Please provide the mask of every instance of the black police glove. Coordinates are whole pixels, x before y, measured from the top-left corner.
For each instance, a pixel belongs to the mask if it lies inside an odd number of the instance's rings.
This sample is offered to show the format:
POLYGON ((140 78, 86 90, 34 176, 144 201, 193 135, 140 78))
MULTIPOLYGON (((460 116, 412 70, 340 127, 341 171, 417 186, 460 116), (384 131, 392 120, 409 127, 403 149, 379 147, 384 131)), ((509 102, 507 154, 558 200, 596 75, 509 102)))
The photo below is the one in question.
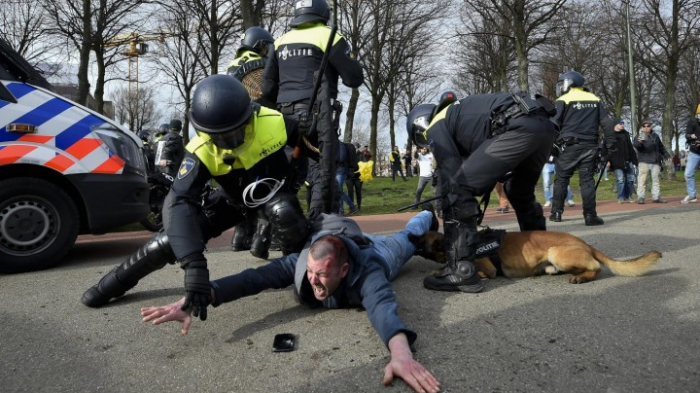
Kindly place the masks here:
POLYGON ((436 174, 433 174, 432 177, 431 186, 433 187, 437 187, 438 183, 438 178, 436 174))
POLYGON ((190 255, 182 259, 180 263, 185 272, 185 302, 181 309, 185 311, 191 310, 194 317, 198 317, 204 322, 207 318, 207 306, 212 303, 211 287, 209 277, 209 273, 206 260, 203 255, 200 253, 190 255))

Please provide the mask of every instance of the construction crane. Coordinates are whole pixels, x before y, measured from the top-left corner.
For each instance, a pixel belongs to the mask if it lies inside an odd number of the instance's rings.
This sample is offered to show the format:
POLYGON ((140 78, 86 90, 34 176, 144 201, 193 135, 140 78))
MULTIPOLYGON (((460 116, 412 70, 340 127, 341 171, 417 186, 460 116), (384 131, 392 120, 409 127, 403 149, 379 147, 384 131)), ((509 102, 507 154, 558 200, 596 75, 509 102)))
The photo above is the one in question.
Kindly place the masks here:
POLYGON ((132 96, 132 90, 135 91, 135 97, 137 105, 139 101, 138 76, 138 60, 140 56, 148 53, 149 49, 147 42, 156 41, 164 44, 165 38, 173 36, 169 33, 143 33, 133 32, 131 33, 118 35, 104 43, 104 47, 111 47, 126 46, 126 50, 120 53, 128 58, 128 88, 129 100, 132 96), (132 89, 132 84, 135 84, 135 89, 132 89))

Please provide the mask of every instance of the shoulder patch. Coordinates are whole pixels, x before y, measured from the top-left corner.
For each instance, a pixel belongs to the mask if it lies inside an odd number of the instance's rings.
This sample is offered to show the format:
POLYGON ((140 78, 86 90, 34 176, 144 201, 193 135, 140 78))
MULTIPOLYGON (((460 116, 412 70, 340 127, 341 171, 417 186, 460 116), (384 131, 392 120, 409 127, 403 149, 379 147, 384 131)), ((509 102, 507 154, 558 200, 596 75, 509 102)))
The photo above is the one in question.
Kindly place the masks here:
POLYGON ((178 171, 178 179, 182 179, 188 175, 191 172, 195 165, 195 162, 193 158, 187 157, 182 162, 180 167, 178 171))
POLYGON ((350 59, 354 60, 355 58, 355 56, 352 50, 352 49, 349 44, 348 45, 345 51, 345 56, 350 59))

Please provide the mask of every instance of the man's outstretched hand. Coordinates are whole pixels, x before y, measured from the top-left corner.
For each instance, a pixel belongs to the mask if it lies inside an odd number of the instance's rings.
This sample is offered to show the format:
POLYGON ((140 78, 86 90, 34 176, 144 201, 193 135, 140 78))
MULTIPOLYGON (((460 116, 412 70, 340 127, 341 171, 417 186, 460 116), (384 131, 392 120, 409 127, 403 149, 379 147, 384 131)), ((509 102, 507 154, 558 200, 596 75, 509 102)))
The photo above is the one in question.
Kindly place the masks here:
POLYGON ((189 311, 183 311, 182 308, 185 302, 185 298, 184 297, 177 302, 166 305, 157 307, 145 307, 141 308, 142 322, 150 322, 154 325, 158 325, 165 322, 178 321, 182 323, 181 334, 186 335, 192 322, 192 317, 189 311))
POLYGON ((421 364, 414 360, 405 334, 399 333, 389 340, 389 347, 391 354, 391 360, 385 368, 382 383, 386 386, 392 383, 395 376, 401 378, 417 392, 440 392, 440 382, 421 364))

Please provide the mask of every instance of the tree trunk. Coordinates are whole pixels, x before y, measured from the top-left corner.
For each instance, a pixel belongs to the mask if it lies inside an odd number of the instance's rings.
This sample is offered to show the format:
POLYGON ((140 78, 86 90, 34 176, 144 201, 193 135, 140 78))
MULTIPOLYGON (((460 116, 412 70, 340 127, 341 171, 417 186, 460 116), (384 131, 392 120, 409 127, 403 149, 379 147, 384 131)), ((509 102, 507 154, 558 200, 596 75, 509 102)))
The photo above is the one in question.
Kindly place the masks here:
POLYGON ((344 132, 344 142, 348 142, 348 143, 352 141, 353 134, 354 118, 358 103, 360 94, 359 89, 353 87, 351 95, 346 113, 346 120, 344 132))
POLYGON ((80 59, 78 73, 78 103, 87 106, 87 98, 89 94, 90 85, 88 75, 90 55, 92 38, 91 33, 91 0, 83 0, 82 35, 82 41, 80 49, 80 59))

